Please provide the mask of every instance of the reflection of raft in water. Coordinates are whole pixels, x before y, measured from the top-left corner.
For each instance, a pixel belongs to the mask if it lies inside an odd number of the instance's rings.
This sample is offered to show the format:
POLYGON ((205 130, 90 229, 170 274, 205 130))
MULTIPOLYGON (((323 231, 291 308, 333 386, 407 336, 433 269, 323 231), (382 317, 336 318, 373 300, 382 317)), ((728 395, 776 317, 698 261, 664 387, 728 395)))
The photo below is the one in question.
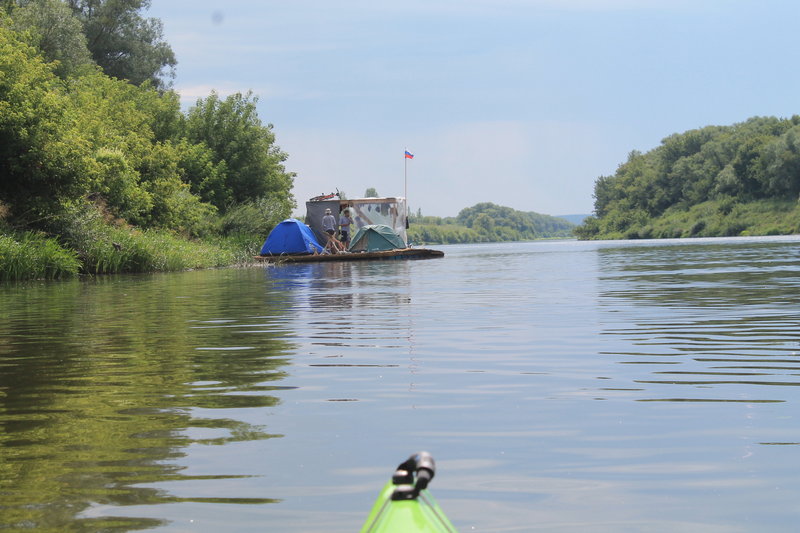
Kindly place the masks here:
POLYGON ((256 260, 275 263, 288 262, 313 262, 336 261, 384 260, 395 260, 439 258, 444 256, 444 252, 437 250, 421 248, 406 248, 381 251, 328 254, 290 254, 264 255, 256 256, 256 260))

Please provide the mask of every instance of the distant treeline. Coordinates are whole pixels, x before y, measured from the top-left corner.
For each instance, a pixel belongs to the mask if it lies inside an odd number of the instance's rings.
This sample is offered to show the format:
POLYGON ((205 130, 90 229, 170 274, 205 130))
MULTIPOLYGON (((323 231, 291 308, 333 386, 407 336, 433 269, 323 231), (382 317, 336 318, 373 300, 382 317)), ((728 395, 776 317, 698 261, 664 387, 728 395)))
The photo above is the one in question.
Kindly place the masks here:
POLYGON ((461 210, 457 217, 440 217, 416 215, 410 217, 408 235, 410 241, 416 243, 467 243, 519 241, 549 238, 568 238, 573 236, 572 231, 575 226, 566 220, 533 212, 524 212, 490 203, 480 203, 472 207, 461 210))
POLYGON ((586 239, 700 237, 715 236, 800 234, 800 115, 787 119, 759 116, 731 126, 710 126, 667 137, 658 147, 646 153, 633 151, 613 175, 600 177, 594 185, 595 215, 586 219, 576 230, 578 237, 586 239))

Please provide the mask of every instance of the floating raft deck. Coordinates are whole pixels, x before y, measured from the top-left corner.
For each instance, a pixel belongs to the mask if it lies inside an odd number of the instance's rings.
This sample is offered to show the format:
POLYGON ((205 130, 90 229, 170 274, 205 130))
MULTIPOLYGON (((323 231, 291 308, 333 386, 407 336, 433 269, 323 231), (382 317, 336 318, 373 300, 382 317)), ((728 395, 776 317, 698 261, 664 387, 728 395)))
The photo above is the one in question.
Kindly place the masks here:
POLYGON ((422 259, 440 258, 444 256, 444 252, 437 250, 418 248, 407 248, 393 250, 370 252, 361 252, 330 254, 290 254, 255 256, 256 261, 276 263, 289 262, 297 263, 304 262, 347 261, 378 260, 399 260, 422 259))

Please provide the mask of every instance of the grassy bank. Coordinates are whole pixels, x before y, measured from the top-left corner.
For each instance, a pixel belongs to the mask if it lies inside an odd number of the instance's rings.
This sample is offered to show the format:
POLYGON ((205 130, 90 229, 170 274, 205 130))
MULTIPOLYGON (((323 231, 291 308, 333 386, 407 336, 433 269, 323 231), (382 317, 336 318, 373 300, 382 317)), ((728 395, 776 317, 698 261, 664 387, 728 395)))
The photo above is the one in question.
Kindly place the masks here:
POLYGON ((66 243, 61 239, 34 232, 0 234, 0 281, 14 281, 32 279, 60 279, 84 275, 141 272, 162 272, 226 266, 245 263, 257 253, 258 237, 249 238, 241 237, 216 238, 211 241, 188 240, 164 231, 108 227, 102 232, 96 233, 82 242, 66 243))
POLYGON ((32 279, 59 279, 77 276, 128 273, 164 272, 249 264, 258 253, 265 237, 282 218, 283 213, 270 202, 255 201, 231 207, 225 215, 210 217, 201 223, 203 231, 195 235, 163 229, 141 229, 111 215, 102 203, 86 202, 64 206, 58 213, 38 220, 36 231, 15 229, 4 217, 3 207, 0 203, 0 281, 12 281, 32 279))
POLYGON ((58 279, 76 275, 80 268, 80 262, 75 252, 65 249, 54 239, 35 233, 28 232, 18 235, 0 235, 0 281, 31 279, 58 279))
POLYGON ((774 235, 800 234, 800 202, 769 199, 743 203, 730 199, 708 201, 694 205, 687 209, 679 206, 670 207, 662 216, 650 219, 645 216, 611 217, 600 220, 591 216, 575 231, 581 239, 637 239, 774 235))

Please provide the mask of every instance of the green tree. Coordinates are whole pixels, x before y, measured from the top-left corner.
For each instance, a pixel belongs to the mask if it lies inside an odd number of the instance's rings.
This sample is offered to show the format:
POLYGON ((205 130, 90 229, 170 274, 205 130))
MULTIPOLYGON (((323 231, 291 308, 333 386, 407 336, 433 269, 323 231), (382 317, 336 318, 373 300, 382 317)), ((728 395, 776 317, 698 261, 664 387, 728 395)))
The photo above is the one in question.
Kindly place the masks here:
POLYGON ((135 101, 137 107, 146 113, 148 125, 153 135, 156 142, 175 141, 180 139, 184 117, 181 111, 179 96, 176 92, 155 90, 148 84, 144 84, 141 90, 133 92, 131 96, 135 101))
MULTIPOLYGON (((90 164, 85 174, 88 185, 87 197, 100 201, 109 214, 139 226, 167 228, 194 235, 202 232, 207 220, 217 210, 193 191, 191 180, 186 179, 188 167, 194 170, 203 169, 203 156, 209 159, 208 148, 194 146, 187 141, 169 139, 180 115, 175 97, 172 92, 160 93, 146 85, 138 87, 97 72, 74 80, 69 86, 72 111, 76 124, 75 145, 85 147, 90 164), (192 168, 185 163, 195 157, 199 158, 192 168)), ((212 164, 208 174, 200 177, 212 181, 220 170, 212 164)))
POLYGON ((226 206, 232 203, 230 192, 226 187, 227 175, 227 166, 225 161, 215 162, 215 154, 203 143, 194 144, 185 139, 181 139, 179 143, 179 155, 178 168, 183 181, 189 184, 192 192, 207 202, 215 206, 226 206))
POLYGON ((411 217, 413 223, 409 229, 409 239, 415 242, 451 243, 490 242, 529 240, 540 238, 570 237, 574 225, 563 219, 532 212, 524 212, 486 202, 461 210, 457 218, 443 218, 417 215, 411 217))
POLYGON ((95 154, 96 183, 94 189, 94 193, 98 198, 102 197, 106 207, 116 216, 132 222, 143 222, 154 207, 153 195, 141 187, 141 178, 139 173, 133 166, 130 160, 118 149, 100 148, 95 154))
POLYGON ((800 127, 795 126, 780 137, 765 145, 761 153, 759 161, 761 168, 757 174, 766 195, 773 197, 783 197, 789 199, 796 199, 800 190, 800 127))
POLYGON ((371 187, 366 189, 364 196, 366 198, 378 198, 379 196, 378 191, 374 188, 371 187))
MULTIPOLYGON (((645 154, 633 152, 613 175, 597 178, 594 192, 596 217, 587 220, 577 234, 583 238, 609 238, 655 236, 663 237, 735 235, 759 224, 758 217, 752 217, 751 222, 743 221, 744 214, 768 208, 783 212, 786 202, 795 203, 800 190, 800 116, 789 119, 779 119, 772 117, 753 117, 744 122, 730 126, 711 126, 669 136, 657 147, 645 154), (757 204, 757 207, 736 209, 745 204, 757 204)), ((766 228, 773 233, 789 232, 793 226, 792 220, 766 228)))
POLYGON ((55 71, 60 77, 65 78, 69 75, 74 75, 94 64, 90 53, 87 47, 87 41, 80 22, 65 3, 60 0, 33 0, 12 10, 12 17, 14 21, 14 28, 19 31, 26 31, 30 33, 33 45, 39 48, 48 61, 58 61, 55 71))
POLYGON ((170 85, 169 81, 174 75, 174 68, 177 63, 173 51, 163 36, 163 25, 160 20, 153 18, 144 18, 141 13, 150 8, 151 0, 66 0, 69 6, 82 23, 88 46, 94 60, 107 75, 128 81, 136 85, 149 81, 156 87, 164 88, 170 85))
POLYGON ((52 66, 45 63, 38 51, 18 38, 17 33, 10 29, 10 22, 4 15, 0 22, 0 177, 0 201, 10 206, 14 217, 35 221, 53 211, 62 199, 79 197, 88 190, 87 150, 76 124, 69 100, 60 81, 52 72, 52 66))
POLYGON ((479 213, 475 218, 472 224, 472 228, 484 235, 489 236, 493 234, 495 225, 493 219, 486 213, 479 213))
POLYGON ((249 92, 245 95, 237 93, 222 100, 215 91, 208 98, 199 100, 188 112, 185 123, 185 137, 191 143, 204 143, 214 155, 214 164, 226 163, 225 193, 203 198, 212 203, 223 212, 229 208, 229 202, 242 203, 262 198, 280 201, 286 217, 295 205, 291 192, 294 174, 286 171, 283 164, 288 156, 276 145, 272 125, 263 126, 256 112, 257 98, 249 92))

